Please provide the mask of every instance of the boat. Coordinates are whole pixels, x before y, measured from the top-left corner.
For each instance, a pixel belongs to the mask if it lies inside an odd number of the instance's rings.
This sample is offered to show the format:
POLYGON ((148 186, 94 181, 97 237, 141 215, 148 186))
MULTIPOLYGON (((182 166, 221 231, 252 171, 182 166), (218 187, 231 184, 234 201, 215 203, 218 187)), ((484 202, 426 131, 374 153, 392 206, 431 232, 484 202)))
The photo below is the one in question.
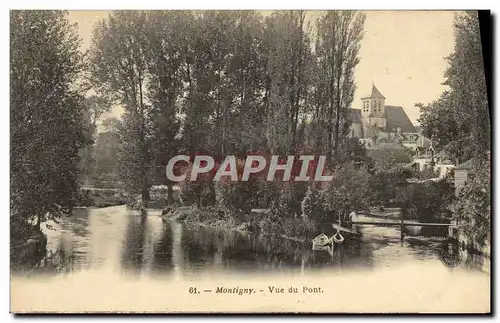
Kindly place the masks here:
POLYGON ((317 236, 312 240, 313 246, 313 250, 323 250, 323 249, 328 247, 332 244, 333 238, 329 238, 326 234, 322 233, 321 234, 317 236))
POLYGON ((328 250, 334 246, 334 244, 341 244, 345 241, 356 237, 360 237, 361 235, 360 233, 350 228, 344 227, 338 224, 334 223, 333 222, 332 227, 336 232, 330 237, 323 233, 315 237, 312 241, 313 246, 313 250, 328 250))

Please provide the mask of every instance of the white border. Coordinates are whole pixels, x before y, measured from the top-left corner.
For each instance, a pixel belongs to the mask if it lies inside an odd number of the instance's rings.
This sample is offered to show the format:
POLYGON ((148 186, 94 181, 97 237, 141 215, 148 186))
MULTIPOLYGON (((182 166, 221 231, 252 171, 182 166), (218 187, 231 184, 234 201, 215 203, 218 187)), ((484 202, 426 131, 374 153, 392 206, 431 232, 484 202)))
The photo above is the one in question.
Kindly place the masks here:
MULTIPOLYGON (((8 62, 9 50, 9 9, 85 9, 89 10, 120 9, 257 9, 261 10, 282 9, 372 9, 380 10, 441 9, 492 9, 494 15, 498 13, 500 0, 479 0, 473 1, 457 0, 451 1, 421 0, 391 1, 386 0, 370 1, 366 0, 330 1, 309 0, 305 1, 284 1, 254 0, 250 2, 226 1, 219 0, 215 1, 132 1, 128 0, 116 1, 110 1, 90 0, 80 3, 64 1, 25 1, 9 1, 3 2, 7 9, 1 11, 1 22, 2 60, 1 69, 3 97, 3 106, 0 110, 0 119, 3 124, 0 128, 0 142, 5 156, 1 161, 2 165, 1 180, 2 224, 0 228, 3 239, 0 250, 4 265, 1 267, 2 287, 1 311, 2 315, 1 322, 10 321, 15 318, 9 314, 10 289, 9 276, 9 175, 9 124, 9 92, 8 88, 9 80, 8 62)), ((496 131, 493 139, 493 144, 500 143, 500 132, 496 131)), ((496 112, 494 124, 500 125, 500 113, 496 112)), ((500 93, 498 79, 495 84, 494 93, 500 93)), ((500 220, 495 218, 495 233, 497 233, 500 220)), ((439 317, 422 317, 428 321, 439 320, 439 317)), ((494 200, 499 201, 499 191, 495 190, 494 200)), ((461 318, 470 321, 480 320, 478 318, 461 318)), ((494 258, 498 257, 498 250, 494 248, 494 258)), ((498 44, 498 34, 495 32, 494 40, 498 44)), ((97 322, 104 321, 104 318, 93 318, 97 322)), ((135 317, 131 319, 140 321, 147 319, 135 317)), ((200 318, 206 320, 218 319, 216 317, 200 318)), ((494 297, 496 301, 495 307, 498 311, 498 299, 494 297)), ((25 321, 31 321, 37 318, 24 318, 25 321)), ((399 321, 408 319, 404 318, 394 318, 399 321)), ((377 320, 387 320, 390 318, 377 318, 377 320)), ((269 318, 257 318, 262 321, 269 318)), ((334 320, 343 319, 335 316, 334 320)), ((177 317, 170 317, 167 319, 177 319, 177 317)), ((498 183, 497 179, 495 175, 494 182, 498 183)), ((182 320, 193 319, 183 317, 182 320)), ((494 76, 498 75, 496 68, 494 76)), ((493 65, 498 69, 498 64, 493 65)))

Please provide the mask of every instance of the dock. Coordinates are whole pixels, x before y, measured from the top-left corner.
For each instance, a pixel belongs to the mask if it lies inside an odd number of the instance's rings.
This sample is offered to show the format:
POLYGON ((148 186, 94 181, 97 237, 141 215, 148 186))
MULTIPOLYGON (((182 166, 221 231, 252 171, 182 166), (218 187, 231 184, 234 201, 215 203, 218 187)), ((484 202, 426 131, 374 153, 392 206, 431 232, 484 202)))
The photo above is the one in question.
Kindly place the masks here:
POLYGON ((447 227, 454 226, 452 227, 457 227, 460 225, 449 223, 451 224, 441 223, 424 223, 406 222, 400 223, 402 222, 396 221, 353 221, 350 223, 358 225, 368 225, 389 226, 401 226, 402 223, 404 226, 413 226, 430 227, 428 226, 437 227, 447 227))

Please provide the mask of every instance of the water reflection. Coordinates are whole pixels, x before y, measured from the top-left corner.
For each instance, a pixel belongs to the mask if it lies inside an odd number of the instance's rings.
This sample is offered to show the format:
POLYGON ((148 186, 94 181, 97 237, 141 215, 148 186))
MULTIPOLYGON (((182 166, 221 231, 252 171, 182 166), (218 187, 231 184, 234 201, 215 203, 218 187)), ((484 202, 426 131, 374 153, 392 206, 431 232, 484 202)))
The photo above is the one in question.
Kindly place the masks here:
MULTIPOLYGON (((404 242, 400 242, 398 229, 392 228, 365 227, 361 239, 338 245, 331 251, 313 251, 309 245, 281 238, 257 236, 235 231, 214 229, 201 226, 162 221, 157 212, 142 213, 126 210, 123 206, 100 209, 77 210, 71 217, 61 219, 59 224, 51 223, 55 230, 46 230, 48 237, 47 253, 37 267, 36 272, 54 273, 78 271, 84 269, 103 271, 129 277, 169 277, 175 279, 199 277, 208 274, 229 274, 241 272, 252 272, 254 276, 269 273, 296 274, 305 275, 311 271, 323 271, 332 272, 393 267, 406 262, 414 262, 447 265, 443 260, 443 248, 448 248, 446 243, 438 240, 415 238, 405 238, 404 242)), ((474 267, 474 261, 467 260, 459 262, 458 267, 474 267)))

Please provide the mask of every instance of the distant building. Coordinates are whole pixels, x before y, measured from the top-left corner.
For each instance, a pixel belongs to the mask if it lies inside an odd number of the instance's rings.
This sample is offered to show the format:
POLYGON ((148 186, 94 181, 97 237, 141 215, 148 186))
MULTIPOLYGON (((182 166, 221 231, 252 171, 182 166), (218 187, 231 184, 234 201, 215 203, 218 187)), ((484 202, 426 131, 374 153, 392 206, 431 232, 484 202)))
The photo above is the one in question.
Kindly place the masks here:
POLYGON ((366 148, 371 149, 380 144, 387 143, 397 143, 410 149, 415 152, 420 147, 427 148, 430 144, 430 140, 424 137, 414 126, 404 110, 401 106, 393 106, 384 104, 386 99, 377 88, 373 85, 372 90, 370 95, 365 96, 361 99, 362 103, 362 109, 349 109, 349 116, 351 123, 350 136, 353 138, 359 138, 366 148))
POLYGON ((423 171, 427 169, 431 168, 437 173, 438 179, 442 179, 446 177, 450 172, 450 171, 456 167, 451 157, 446 151, 442 151, 436 154, 431 142, 431 145, 425 149, 418 149, 416 154, 413 157, 413 161, 407 166, 416 171, 423 171))

